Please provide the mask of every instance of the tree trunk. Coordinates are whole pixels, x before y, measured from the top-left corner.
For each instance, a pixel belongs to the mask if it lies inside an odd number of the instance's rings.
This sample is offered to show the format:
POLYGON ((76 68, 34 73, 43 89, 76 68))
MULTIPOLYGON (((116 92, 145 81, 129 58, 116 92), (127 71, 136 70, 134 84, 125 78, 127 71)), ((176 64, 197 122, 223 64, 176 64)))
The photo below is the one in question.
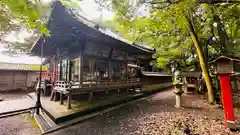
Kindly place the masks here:
POLYGON ((205 61, 203 55, 202 51, 200 47, 199 40, 197 34, 194 29, 193 24, 192 25, 191 21, 188 20, 189 28, 190 28, 191 36, 195 46, 197 53, 197 54, 199 58, 201 68, 205 78, 206 86, 207 84, 208 94, 208 100, 210 104, 213 104, 215 100, 214 99, 214 95, 212 85, 209 74, 205 61))

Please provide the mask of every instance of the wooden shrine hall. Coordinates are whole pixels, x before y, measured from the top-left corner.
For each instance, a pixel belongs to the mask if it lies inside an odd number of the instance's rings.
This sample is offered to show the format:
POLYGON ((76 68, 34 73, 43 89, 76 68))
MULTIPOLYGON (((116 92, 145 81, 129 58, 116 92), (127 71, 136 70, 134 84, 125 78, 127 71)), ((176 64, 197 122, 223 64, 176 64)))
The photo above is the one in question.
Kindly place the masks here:
MULTIPOLYGON (((51 80, 54 84, 51 97, 53 101, 58 93, 60 96, 60 104, 63 104, 63 100, 64 96, 67 96, 68 108, 71 109, 71 99, 72 95, 84 93, 89 93, 89 97, 91 98, 93 92, 110 90, 115 89, 130 89, 141 88, 144 83, 138 77, 136 71, 128 69, 128 64, 140 65, 142 67, 148 67, 149 63, 152 59, 152 55, 155 51, 153 49, 127 41, 116 34, 93 23, 80 15, 73 9, 64 6, 58 1, 52 1, 52 11, 47 26, 50 32, 51 36, 47 37, 45 36, 41 36, 31 50, 32 55, 39 56, 46 58, 45 62, 48 66, 51 74, 51 80)), ((171 76, 168 76, 168 81, 171 80, 171 76)))

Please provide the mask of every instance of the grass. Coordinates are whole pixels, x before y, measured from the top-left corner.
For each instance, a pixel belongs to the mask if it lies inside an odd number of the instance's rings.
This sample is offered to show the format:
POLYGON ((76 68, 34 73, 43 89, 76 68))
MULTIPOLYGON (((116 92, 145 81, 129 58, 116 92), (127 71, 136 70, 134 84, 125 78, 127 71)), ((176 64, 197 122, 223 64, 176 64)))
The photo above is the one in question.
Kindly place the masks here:
POLYGON ((35 119, 28 113, 26 114, 21 114, 21 115, 25 121, 28 121, 29 122, 30 120, 34 128, 39 128, 37 123, 35 119))

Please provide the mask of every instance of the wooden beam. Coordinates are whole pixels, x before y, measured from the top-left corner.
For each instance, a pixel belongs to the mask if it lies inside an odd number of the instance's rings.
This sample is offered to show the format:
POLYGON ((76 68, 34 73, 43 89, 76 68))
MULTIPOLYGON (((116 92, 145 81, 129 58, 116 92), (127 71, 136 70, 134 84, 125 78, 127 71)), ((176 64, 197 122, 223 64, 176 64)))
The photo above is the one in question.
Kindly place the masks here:
MULTIPOLYGON (((109 58, 107 57, 103 57, 97 56, 86 54, 82 54, 83 56, 88 58, 89 59, 96 60, 100 60, 106 62, 110 61, 109 60, 109 58)), ((124 60, 120 60, 112 59, 113 62, 120 62, 118 63, 124 62, 124 60)))

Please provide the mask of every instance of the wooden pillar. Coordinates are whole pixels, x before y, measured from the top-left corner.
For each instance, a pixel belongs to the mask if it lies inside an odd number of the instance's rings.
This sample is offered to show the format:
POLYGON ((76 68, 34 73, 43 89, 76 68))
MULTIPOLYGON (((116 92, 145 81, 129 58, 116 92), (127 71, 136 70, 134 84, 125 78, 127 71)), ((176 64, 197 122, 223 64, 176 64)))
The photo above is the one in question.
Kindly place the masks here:
POLYGON ((54 100, 56 103, 57 99, 57 92, 55 90, 54 95, 54 100))
POLYGON ((60 93, 60 105, 64 104, 63 103, 63 93, 60 93))
POLYGON ((55 91, 52 91, 51 93, 50 100, 51 102, 54 98, 55 91))
POLYGON ((125 60, 125 71, 126 69, 125 75, 127 81, 128 79, 128 53, 126 53, 125 60))
POLYGON ((71 81, 72 79, 71 66, 72 68, 72 62, 69 58, 68 63, 68 81, 71 81))
POLYGON ((66 72, 65 76, 66 74, 65 78, 65 81, 69 81, 68 78, 69 71, 68 73, 69 65, 69 60, 67 58, 66 63, 66 68, 65 66, 66 70, 65 68, 66 72))
MULTIPOLYGON (((15 71, 13 71, 12 74, 12 81, 11 88, 14 89, 16 88, 14 88, 15 84, 14 86, 15 82, 15 71)), ((38 83, 38 82, 37 81, 37 83, 38 83)))
POLYGON ((112 57, 113 49, 112 47, 109 53, 109 57, 108 66, 108 76, 110 81, 112 82, 112 57))
MULTIPOLYGON (((30 73, 26 71, 26 77, 25 84, 25 88, 29 87, 27 86, 28 78, 28 73, 30 73)), ((26 90, 27 90, 27 89, 26 88, 26 90)))
POLYGON ((88 102, 91 103, 92 103, 92 100, 93 92, 91 92, 90 91, 89 96, 88 102))
POLYGON ((128 64, 129 63, 125 62, 125 73, 124 75, 125 77, 124 76, 125 80, 128 80, 128 64))
POLYGON ((235 75, 234 78, 234 88, 236 92, 238 90, 238 86, 237 75, 235 75))
POLYGON ((59 69, 59 76, 58 80, 62 80, 62 61, 63 60, 59 59, 59 66, 60 64, 59 69))
POLYGON ((71 109, 71 103, 72 95, 68 95, 67 103, 68 105, 68 109, 71 109))
POLYGON ((80 88, 83 82, 83 52, 80 52, 79 61, 79 82, 80 88))
POLYGON ((109 79, 112 83, 112 63, 111 58, 108 63, 108 71, 109 75, 109 79))

